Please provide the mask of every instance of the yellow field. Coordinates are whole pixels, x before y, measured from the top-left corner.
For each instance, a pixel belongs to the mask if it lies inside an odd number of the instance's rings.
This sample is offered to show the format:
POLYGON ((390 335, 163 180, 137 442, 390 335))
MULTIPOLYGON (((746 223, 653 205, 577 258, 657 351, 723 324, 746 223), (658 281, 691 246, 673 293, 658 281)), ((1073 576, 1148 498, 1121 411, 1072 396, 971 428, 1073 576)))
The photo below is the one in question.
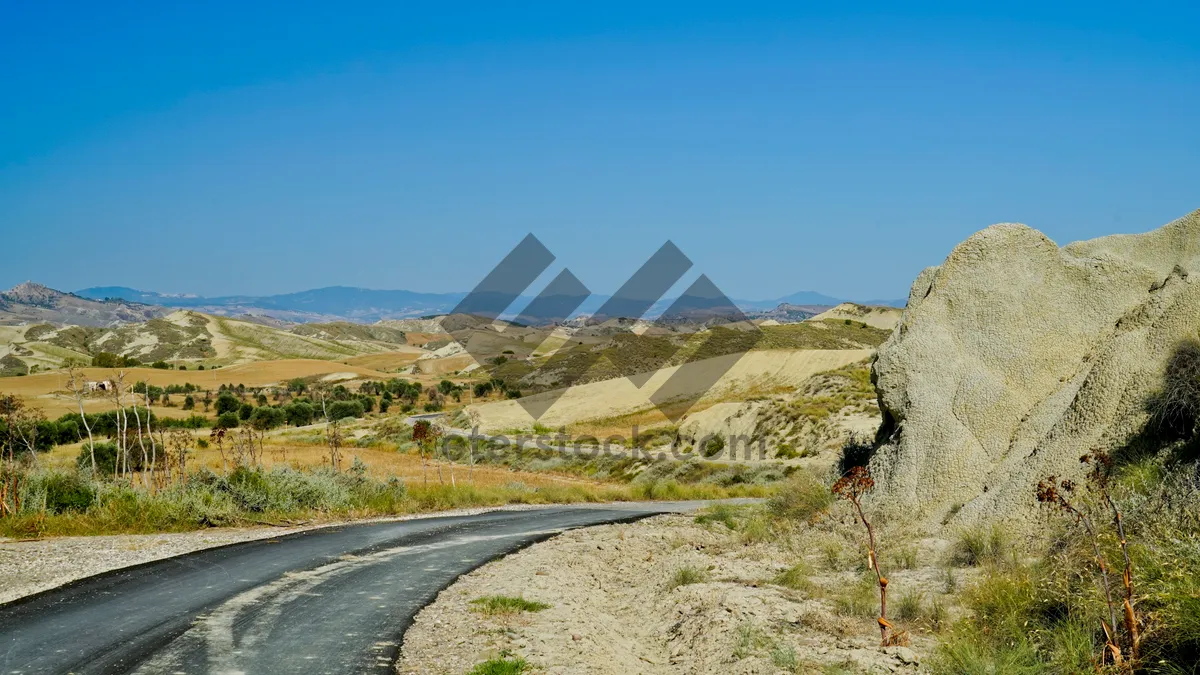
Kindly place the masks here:
POLYGON ((415 348, 411 351, 405 351, 387 352, 363 355, 343 360, 342 363, 379 371, 393 371, 411 365, 425 352, 415 348))
POLYGON ((431 376, 439 376, 463 370, 476 363, 469 353, 441 358, 431 359, 426 359, 416 362, 420 373, 431 376))

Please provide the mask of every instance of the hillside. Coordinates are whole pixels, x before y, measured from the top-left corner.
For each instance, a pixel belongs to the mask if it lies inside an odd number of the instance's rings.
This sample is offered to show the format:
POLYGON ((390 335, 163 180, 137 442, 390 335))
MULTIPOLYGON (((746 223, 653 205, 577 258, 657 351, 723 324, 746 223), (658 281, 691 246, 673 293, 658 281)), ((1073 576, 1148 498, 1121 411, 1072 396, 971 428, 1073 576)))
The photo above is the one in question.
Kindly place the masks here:
POLYGON ((903 309, 888 306, 875 306, 861 305, 854 303, 842 303, 813 317, 814 321, 835 320, 849 320, 866 324, 879 329, 891 331, 899 322, 903 314, 903 309))
POLYGON ((64 293, 32 282, 25 282, 7 291, 0 292, 0 325, 12 325, 26 323, 44 323, 104 327, 130 322, 138 322, 162 316, 170 312, 162 307, 121 300, 99 301, 68 293, 64 293))
MULTIPOLYGON (((571 335, 565 347, 544 358, 539 357, 529 360, 509 360, 496 368, 496 375, 511 383, 518 383, 523 391, 537 391, 636 375, 686 363, 756 350, 867 350, 875 348, 887 338, 888 332, 859 322, 839 320, 762 326, 757 333, 722 327, 702 331, 639 335, 626 331, 601 339, 571 335)), ((508 347, 519 355, 520 348, 508 347)))
POLYGON ((0 326, 0 372, 11 375, 37 369, 57 368, 69 361, 88 363, 101 351, 134 358, 144 363, 163 361, 188 365, 226 365, 255 361, 285 359, 343 360, 364 355, 394 352, 412 353, 416 348, 408 346, 406 332, 390 327, 341 323, 277 326, 180 310, 163 317, 112 327, 80 326, 57 326, 47 323, 23 326, 0 326))

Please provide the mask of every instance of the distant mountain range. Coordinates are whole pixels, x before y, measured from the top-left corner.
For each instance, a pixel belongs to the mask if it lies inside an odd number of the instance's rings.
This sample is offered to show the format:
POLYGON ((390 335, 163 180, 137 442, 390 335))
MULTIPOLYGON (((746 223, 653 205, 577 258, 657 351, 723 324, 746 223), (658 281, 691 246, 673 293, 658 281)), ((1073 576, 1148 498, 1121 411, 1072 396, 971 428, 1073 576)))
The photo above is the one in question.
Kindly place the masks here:
MULTIPOLYGON (((75 296, 99 301, 111 300, 173 308, 186 308, 218 315, 267 315, 280 319, 297 322, 344 320, 366 323, 387 319, 400 319, 448 313, 465 297, 467 293, 424 293, 402 290, 375 290, 352 287, 334 286, 280 295, 204 297, 191 295, 170 295, 123 287, 94 287, 76 291, 75 296)), ((804 291, 770 300, 734 300, 740 309, 748 313, 756 313, 774 310, 781 304, 817 308, 834 306, 848 300, 809 291, 804 291)), ((578 311, 585 314, 595 312, 609 296, 591 296, 578 311)), ((904 300, 869 300, 857 302, 864 304, 904 307, 904 300)), ((669 298, 657 302, 647 314, 653 316, 665 310, 673 300, 669 298)), ((523 306, 530 298, 521 298, 514 305, 523 306)))

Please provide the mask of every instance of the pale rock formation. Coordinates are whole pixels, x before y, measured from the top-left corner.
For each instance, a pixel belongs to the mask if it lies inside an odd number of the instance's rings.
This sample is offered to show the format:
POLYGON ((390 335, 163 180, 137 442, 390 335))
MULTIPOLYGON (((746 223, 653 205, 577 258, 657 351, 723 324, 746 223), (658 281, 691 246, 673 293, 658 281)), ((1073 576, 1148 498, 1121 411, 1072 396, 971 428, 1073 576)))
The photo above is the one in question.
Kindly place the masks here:
POLYGON ((1060 247, 1039 232, 1020 224, 997 224, 974 235, 956 247, 942 266, 925 269, 914 282, 903 319, 879 351, 873 372, 884 415, 880 446, 870 463, 879 485, 875 502, 886 509, 933 524, 944 521, 960 506, 950 523, 969 524, 998 517, 1027 522, 1035 512, 1034 487, 1046 475, 1078 477, 1083 471, 1078 458, 1093 447, 1118 448, 1139 431, 1147 420, 1146 401, 1160 385, 1167 360, 1182 340, 1196 337, 1200 319, 1200 214, 1200 210, 1159 229, 1139 235, 1115 235, 1060 247))

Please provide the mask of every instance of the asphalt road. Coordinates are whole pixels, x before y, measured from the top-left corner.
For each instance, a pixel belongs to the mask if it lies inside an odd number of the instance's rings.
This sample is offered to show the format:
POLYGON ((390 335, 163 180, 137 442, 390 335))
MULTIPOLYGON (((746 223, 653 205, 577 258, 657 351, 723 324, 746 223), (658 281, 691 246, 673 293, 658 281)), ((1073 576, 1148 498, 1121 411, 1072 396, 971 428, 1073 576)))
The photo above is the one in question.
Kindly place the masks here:
POLYGON ((570 528, 642 518, 656 513, 695 509, 700 502, 657 503, 559 507, 335 527, 203 551, 97 576, 0 607, 0 673, 247 673, 387 673, 396 659, 400 639, 416 613, 459 576, 489 561, 570 528))

